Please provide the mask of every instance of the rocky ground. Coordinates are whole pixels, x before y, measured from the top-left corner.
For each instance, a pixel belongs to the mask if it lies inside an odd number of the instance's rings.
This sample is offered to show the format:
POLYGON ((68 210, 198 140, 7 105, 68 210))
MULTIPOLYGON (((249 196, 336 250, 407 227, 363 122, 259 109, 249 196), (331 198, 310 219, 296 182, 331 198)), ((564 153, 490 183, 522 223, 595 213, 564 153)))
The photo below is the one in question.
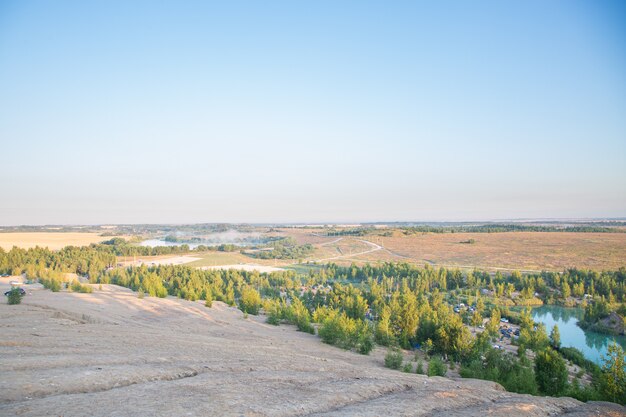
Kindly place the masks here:
MULTIPOLYGON (((291 326, 270 327, 259 317, 244 318, 241 312, 216 301, 210 310, 200 303, 174 299, 139 298, 130 290, 105 284, 100 291, 96 286, 93 294, 55 293, 32 286, 20 306, 8 306, 5 300, 0 303, 0 415, 119 416, 153 415, 174 416, 217 415, 248 416, 575 416, 591 415, 625 416, 624 407, 606 403, 582 403, 570 398, 535 397, 509 393, 493 382, 429 377, 389 370, 382 366, 384 350, 377 350, 367 357, 323 344, 318 337, 298 332, 291 326)), ((5 283, 0 285, 3 293, 8 287, 5 283)))

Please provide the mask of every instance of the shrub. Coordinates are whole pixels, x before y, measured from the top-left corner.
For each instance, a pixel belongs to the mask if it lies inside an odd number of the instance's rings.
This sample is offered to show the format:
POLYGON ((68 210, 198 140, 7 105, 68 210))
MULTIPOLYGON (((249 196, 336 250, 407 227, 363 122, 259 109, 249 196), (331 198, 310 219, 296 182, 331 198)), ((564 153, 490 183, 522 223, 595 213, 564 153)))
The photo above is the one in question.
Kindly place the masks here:
POLYGON ((71 285, 70 287, 71 291, 78 292, 80 292, 81 288, 81 285, 79 281, 78 280, 74 280, 71 285))
POLYGON ((312 334, 315 334, 315 328, 311 325, 310 321, 311 317, 309 312, 300 299, 294 298, 290 307, 286 310, 287 321, 297 326, 298 330, 312 334))
POLYGON ((416 371, 417 374, 424 374, 423 361, 420 359, 417 364, 416 371))
POLYGON ((357 348, 358 353, 362 354, 367 355, 370 353, 374 346, 374 344, 371 335, 366 335, 361 338, 360 338, 358 343, 357 348))
POLYGON ((59 292, 61 288, 61 283, 58 279, 54 278, 52 278, 46 279, 42 278, 41 277, 40 282, 44 287, 45 288, 50 290, 53 292, 59 292))
POLYGON ((259 293, 253 288, 249 286, 245 286, 242 290, 241 294, 240 303, 240 308, 243 312, 248 314, 257 315, 259 311, 261 304, 261 297, 259 293))
POLYGON ((570 361, 584 369, 590 373, 599 372, 600 367, 593 362, 585 358, 582 352, 576 348, 570 347, 561 347, 558 351, 563 358, 570 361))
POLYGON ((413 370, 412 365, 410 362, 407 362, 404 366, 402 370, 403 372, 408 373, 412 373, 413 370))
POLYGON ((74 280, 69 288, 70 288, 71 291, 83 293, 92 293, 93 291, 92 287, 88 285, 84 285, 79 282, 78 280, 74 280))
POLYGON ((145 294, 144 295, 144 291, 141 289, 140 289, 137 294, 137 296, 139 299, 143 299, 145 294))
POLYGON ((9 291, 8 298, 8 304, 11 305, 15 305, 20 304, 23 296, 22 295, 19 288, 14 287, 9 291))
POLYGON ((279 326, 282 315, 283 308, 280 302, 276 300, 266 300, 264 307, 267 316, 266 323, 277 326, 279 326))
POLYGON ((433 357, 429 362, 428 371, 428 376, 445 376, 446 374, 447 368, 445 364, 441 358, 437 357, 433 357))
POLYGON ((372 331, 369 325, 366 321, 349 317, 344 313, 334 309, 330 309, 321 314, 317 311, 315 316, 319 318, 323 317, 321 325, 319 329, 319 334, 323 342, 337 346, 346 349, 356 348, 357 352, 368 355, 373 348, 373 338, 372 331))
POLYGON ((392 369, 400 369, 403 361, 403 356, 399 349, 390 349, 385 356, 385 367, 392 369))

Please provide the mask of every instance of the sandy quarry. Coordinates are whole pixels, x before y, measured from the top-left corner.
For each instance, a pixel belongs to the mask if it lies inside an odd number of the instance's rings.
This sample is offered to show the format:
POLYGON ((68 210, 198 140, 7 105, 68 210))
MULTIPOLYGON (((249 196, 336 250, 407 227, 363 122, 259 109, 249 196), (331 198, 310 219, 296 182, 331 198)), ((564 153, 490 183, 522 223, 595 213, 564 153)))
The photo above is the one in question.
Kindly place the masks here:
MULTIPOLYGON (((40 416, 45 415, 81 416, 369 416, 505 416, 592 415, 625 416, 624 408, 606 403, 583 404, 570 398, 544 398, 506 393, 494 382, 432 378, 385 369, 382 365, 383 350, 377 350, 370 356, 363 356, 323 344, 317 337, 295 331, 291 326, 274 327, 263 323, 261 316, 244 319, 240 311, 216 302, 210 310, 200 303, 174 299, 139 298, 129 290, 106 284, 100 292, 96 287, 93 294, 55 293, 32 286, 20 306, 8 306, 4 298, 0 303, 0 415, 40 416)), ((8 286, 6 279, 0 285, 3 293, 8 286)))

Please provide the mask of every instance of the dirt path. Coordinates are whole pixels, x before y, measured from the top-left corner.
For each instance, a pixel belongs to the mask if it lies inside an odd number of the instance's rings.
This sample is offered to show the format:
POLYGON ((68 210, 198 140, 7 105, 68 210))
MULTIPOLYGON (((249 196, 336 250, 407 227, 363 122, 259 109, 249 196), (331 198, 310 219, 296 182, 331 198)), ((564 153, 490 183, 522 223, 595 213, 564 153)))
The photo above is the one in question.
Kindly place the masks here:
MULTIPOLYGON (((349 258, 367 254, 377 251, 384 249, 379 245, 369 241, 360 239, 355 239, 358 241, 370 245, 371 248, 365 251, 355 253, 345 254, 340 255, 321 259, 313 260, 312 262, 320 263, 323 262, 345 258, 349 258)), ((340 238, 333 242, 329 242, 323 245, 326 245, 340 241, 343 238, 340 238)))

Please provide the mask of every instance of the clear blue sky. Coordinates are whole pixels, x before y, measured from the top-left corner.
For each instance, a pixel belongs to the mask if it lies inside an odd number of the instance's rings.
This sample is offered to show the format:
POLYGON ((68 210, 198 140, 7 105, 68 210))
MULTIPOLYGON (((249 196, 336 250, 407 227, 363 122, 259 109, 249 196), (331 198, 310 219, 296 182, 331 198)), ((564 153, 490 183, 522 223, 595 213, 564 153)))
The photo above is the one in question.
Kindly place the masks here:
POLYGON ((626 7, 622 1, 417 2, 313 1, 193 2, 189 1, 0 1, 0 225, 105 223, 447 220, 626 216, 626 7))

